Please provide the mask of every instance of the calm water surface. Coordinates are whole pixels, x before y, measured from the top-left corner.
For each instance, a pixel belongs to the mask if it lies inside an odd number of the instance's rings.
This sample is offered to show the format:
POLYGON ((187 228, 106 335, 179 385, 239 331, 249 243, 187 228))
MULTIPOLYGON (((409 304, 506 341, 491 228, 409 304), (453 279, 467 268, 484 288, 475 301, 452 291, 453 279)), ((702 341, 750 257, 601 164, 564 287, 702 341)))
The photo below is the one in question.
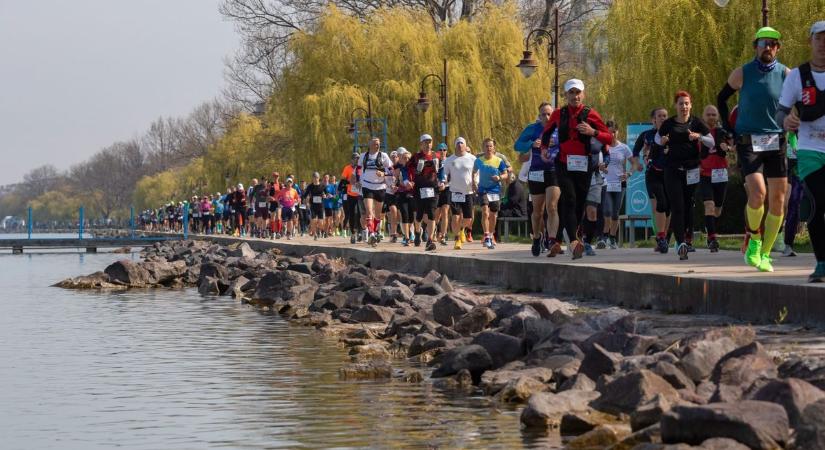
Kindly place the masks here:
POLYGON ((99 271, 123 255, 64 252, 44 254, 0 255, 0 437, 1 449, 93 449, 118 447, 132 449, 271 448, 542 448, 559 445, 557 437, 530 435, 519 430, 518 409, 504 408, 485 397, 440 390, 427 383, 416 385, 400 382, 342 381, 337 370, 349 361, 343 348, 312 329, 292 326, 277 316, 265 314, 225 298, 203 298, 194 290, 145 290, 120 293, 75 292, 48 287, 62 278, 99 271))

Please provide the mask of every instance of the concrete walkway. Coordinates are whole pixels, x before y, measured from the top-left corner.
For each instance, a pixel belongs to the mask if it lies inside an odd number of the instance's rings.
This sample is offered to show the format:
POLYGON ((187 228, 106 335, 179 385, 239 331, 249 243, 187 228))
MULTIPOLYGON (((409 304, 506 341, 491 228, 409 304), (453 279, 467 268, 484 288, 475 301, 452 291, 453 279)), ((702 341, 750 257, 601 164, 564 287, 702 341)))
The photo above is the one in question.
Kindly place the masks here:
POLYGON ((436 252, 425 253, 422 247, 404 247, 384 241, 374 249, 363 243, 351 245, 346 237, 333 237, 316 241, 308 237, 272 240, 215 236, 196 236, 227 244, 239 240, 249 242, 254 249, 278 248, 286 253, 298 255, 321 252, 337 257, 352 258, 375 267, 419 273, 433 269, 464 282, 488 284, 524 292, 544 292, 556 295, 595 299, 628 307, 678 313, 721 314, 757 323, 771 323, 781 320, 797 323, 825 325, 825 284, 809 284, 806 280, 815 263, 811 254, 787 258, 775 254, 775 273, 762 273, 744 264, 741 253, 726 250, 712 255, 707 249, 699 249, 686 261, 680 261, 672 249, 667 255, 655 254, 651 248, 639 249, 597 250, 598 255, 574 261, 567 254, 548 259, 545 255, 533 258, 527 244, 499 244, 495 250, 484 249, 479 241, 464 245, 463 250, 453 250, 451 241, 448 246, 439 246, 436 252))

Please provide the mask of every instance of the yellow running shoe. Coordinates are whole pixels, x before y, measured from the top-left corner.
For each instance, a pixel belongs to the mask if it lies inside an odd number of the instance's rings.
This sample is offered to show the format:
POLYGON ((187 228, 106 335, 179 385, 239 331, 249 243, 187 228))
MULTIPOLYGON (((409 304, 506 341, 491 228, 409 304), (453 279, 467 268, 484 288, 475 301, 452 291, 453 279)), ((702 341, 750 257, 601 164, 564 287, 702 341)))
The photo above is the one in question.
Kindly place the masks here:
POLYGON ((772 265, 772 258, 767 254, 763 254, 759 263, 760 264, 756 266, 759 271, 764 272, 774 272, 774 269, 772 265))
POLYGON ((459 250, 462 249, 462 240, 460 239, 456 239, 455 241, 454 248, 455 250, 459 250))
POLYGON ((466 238, 464 230, 463 231, 463 227, 459 232, 456 238, 456 240, 461 242, 462 244, 466 242, 466 238))
POLYGON ((747 264, 753 267, 759 268, 762 257, 761 253, 762 247, 762 241, 752 236, 751 236, 746 250, 745 252, 744 259, 747 264))

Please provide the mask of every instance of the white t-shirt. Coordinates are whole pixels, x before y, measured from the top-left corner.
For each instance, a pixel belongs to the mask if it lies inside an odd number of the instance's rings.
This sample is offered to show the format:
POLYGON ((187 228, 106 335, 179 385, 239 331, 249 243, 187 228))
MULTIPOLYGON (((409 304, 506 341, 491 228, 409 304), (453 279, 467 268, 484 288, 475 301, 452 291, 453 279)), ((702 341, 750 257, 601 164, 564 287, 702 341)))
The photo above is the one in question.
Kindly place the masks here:
POLYGON ((385 174, 392 169, 393 165, 388 155, 383 152, 377 152, 372 155, 367 151, 359 157, 358 165, 363 168, 362 174, 360 180, 362 187, 372 190, 386 190, 387 186, 386 181, 384 176, 379 177, 377 174, 377 161, 381 161, 382 171, 385 174))
MULTIPOLYGON (((812 122, 801 122, 798 132, 798 149, 812 150, 816 151, 825 152, 825 115, 812 122)), ((802 88, 800 72, 798 68, 793 68, 785 80, 779 102, 782 106, 790 108, 794 106, 796 102, 801 101, 802 95, 802 88)), ((812 72, 817 89, 822 89, 825 85, 825 72, 812 72)), ((825 101, 825 99, 817 99, 817 101, 825 101)))
POLYGON ((466 194, 472 194, 473 173, 473 169, 476 159, 476 157, 469 153, 466 153, 459 157, 454 154, 448 157, 444 164, 444 174, 450 182, 450 191, 466 194))
POLYGON ((618 144, 609 148, 610 161, 609 162, 605 179, 607 183, 621 182, 620 175, 626 173, 626 163, 628 159, 632 157, 632 150, 625 144, 618 141, 618 144))

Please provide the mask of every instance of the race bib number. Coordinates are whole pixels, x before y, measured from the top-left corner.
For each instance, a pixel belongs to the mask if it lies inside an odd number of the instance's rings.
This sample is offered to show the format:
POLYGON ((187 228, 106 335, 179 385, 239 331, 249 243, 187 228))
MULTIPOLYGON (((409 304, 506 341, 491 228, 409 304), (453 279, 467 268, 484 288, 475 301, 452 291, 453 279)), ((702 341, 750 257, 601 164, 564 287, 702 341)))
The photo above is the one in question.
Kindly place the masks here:
POLYGON ((258 207, 261 208, 265 208, 266 206, 266 202, 258 202, 258 207))
POLYGON ((464 193, 456 192, 451 192, 451 201, 455 203, 464 203, 466 200, 466 196, 464 193))
POLYGON ((322 197, 320 196, 313 196, 312 198, 312 202, 315 204, 319 204, 322 203, 322 197))
POLYGON ((344 194, 343 196, 343 200, 346 201, 347 199, 347 194, 344 194))
POLYGON ((780 150, 780 134, 755 134, 751 136, 753 152, 759 152, 776 151, 780 150))
POLYGON ((587 172, 588 168, 588 160, 587 156, 575 155, 569 155, 567 161, 567 170, 573 172, 587 172))
MULTIPOLYGON (((307 209, 307 206, 304 204, 302 204, 298 207, 303 210, 307 209)), ((294 207, 290 208, 294 210, 294 207)))
POLYGON ((693 169, 689 169, 686 173, 686 177, 687 185, 691 185, 698 184, 700 180, 700 170, 699 168, 695 168, 693 169))
POLYGON ((362 195, 363 193, 362 186, 359 185, 355 187, 354 192, 358 193, 356 194, 362 195))
POLYGON ((622 192, 622 183, 620 182, 608 182, 607 185, 607 192, 622 192))
POLYGON ((538 171, 530 171, 528 175, 528 181, 538 182, 542 182, 543 183, 545 181, 544 177, 544 173, 543 169, 538 171))
POLYGON ((723 183, 728 181, 728 170, 724 168, 718 169, 712 169, 711 175, 711 179, 712 183, 723 183))
POLYGON ((421 188, 420 191, 420 198, 424 199, 433 198, 435 197, 435 192, 434 188, 421 188))
POLYGON ((500 194, 494 193, 488 193, 487 192, 486 197, 489 202, 495 202, 500 200, 500 194))

